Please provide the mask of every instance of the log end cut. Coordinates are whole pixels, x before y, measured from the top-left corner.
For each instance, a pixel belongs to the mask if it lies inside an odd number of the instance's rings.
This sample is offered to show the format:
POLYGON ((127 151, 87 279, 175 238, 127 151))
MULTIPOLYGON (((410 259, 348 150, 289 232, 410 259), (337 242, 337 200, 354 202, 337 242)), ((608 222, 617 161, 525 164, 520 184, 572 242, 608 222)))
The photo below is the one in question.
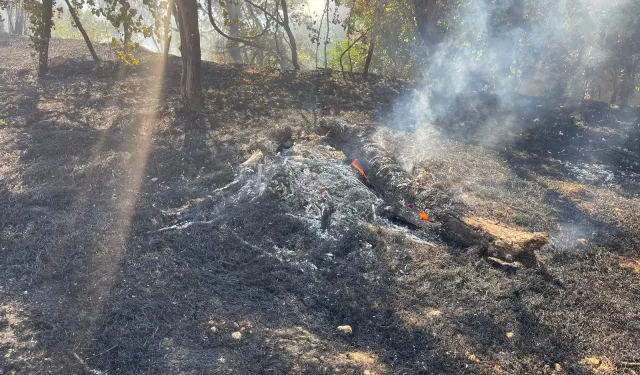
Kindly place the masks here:
POLYGON ((465 217, 461 221, 487 240, 489 245, 488 250, 489 255, 509 261, 519 261, 528 266, 532 266, 536 264, 536 257, 534 251, 538 250, 549 242, 548 233, 542 232, 529 232, 522 228, 511 226, 492 220, 475 217, 465 217))

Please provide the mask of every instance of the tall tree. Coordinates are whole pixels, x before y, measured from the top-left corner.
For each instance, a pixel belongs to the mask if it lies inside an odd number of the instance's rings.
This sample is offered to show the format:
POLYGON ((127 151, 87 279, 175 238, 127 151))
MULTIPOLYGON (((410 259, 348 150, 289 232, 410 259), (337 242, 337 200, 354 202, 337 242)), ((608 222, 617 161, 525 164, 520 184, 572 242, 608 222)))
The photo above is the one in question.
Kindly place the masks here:
POLYGON ((448 3, 449 0, 414 0, 414 6, 418 30, 420 34, 430 50, 433 50, 444 39, 445 31, 440 21, 446 16, 448 3))
POLYGON ((51 36, 51 29, 53 25, 52 21, 53 13, 53 0, 42 0, 42 22, 43 32, 41 37, 41 41, 42 45, 39 54, 39 75, 44 75, 48 70, 48 56, 49 44, 51 36))
POLYGON ((237 40, 239 37, 240 27, 243 3, 237 0, 227 0, 225 3, 229 26, 229 35, 236 40, 229 40, 228 49, 230 55, 235 63, 242 63, 243 61, 240 49, 239 43, 237 40))
POLYGON ((198 25, 198 7, 197 0, 176 0, 176 19, 180 33, 180 38, 181 42, 180 49, 182 61, 181 89, 184 108, 196 110, 204 107, 200 78, 201 74, 201 58, 200 37, 198 25))
POLYGON ((368 76, 375 48, 376 42, 379 23, 385 7, 385 4, 381 0, 375 1, 375 12, 371 32, 368 50, 363 72, 364 76, 368 76))
POLYGON ((288 38, 291 51, 292 59, 292 65, 296 71, 300 70, 300 66, 298 62, 298 58, 296 41, 291 28, 290 25, 288 7, 286 0, 280 0, 283 15, 281 21, 278 12, 278 17, 275 21, 278 23, 284 28, 288 38))
POLYGON ((171 18, 173 15, 173 10, 175 7, 174 0, 169 0, 167 3, 167 8, 166 13, 163 19, 163 42, 164 46, 163 55, 163 60, 164 66, 167 66, 168 61, 168 57, 171 43, 171 18))
POLYGON ((0 0, 0 35, 4 33, 5 32, 5 28, 4 23, 5 19, 2 16, 1 12, 5 10, 7 8, 8 4, 8 0, 0 0))
MULTIPOLYGON (((259 4, 250 0, 244 0, 243 4, 246 6, 248 16, 253 18, 256 26, 251 30, 250 35, 243 36, 233 35, 237 31, 235 28, 228 33, 221 29, 218 25, 213 14, 212 4, 212 0, 206 0, 209 19, 214 29, 221 35, 230 41, 229 51, 233 58, 237 62, 243 58, 240 56, 233 57, 235 53, 236 48, 241 44, 255 48, 258 51, 256 55, 262 55, 266 51, 270 53, 278 60, 284 60, 290 62, 295 70, 300 70, 300 66, 298 60, 298 49, 295 37, 290 25, 290 18, 288 4, 285 0, 281 0, 275 1, 274 7, 267 7, 267 1, 263 4, 259 4), (283 28, 287 36, 288 44, 290 48, 290 61, 280 54, 280 48, 278 42, 280 35, 278 32, 279 27, 283 28), (264 25, 260 22, 256 22, 256 13, 264 15, 264 25), (271 44, 266 36, 272 35, 275 46, 271 44), (260 12, 254 12, 255 9, 260 12)), ((232 18, 225 8, 225 22, 234 25, 239 26, 245 22, 237 18, 232 18)))
POLYGON ((24 5, 29 8, 28 10, 30 21, 30 26, 31 32, 30 39, 34 48, 38 55, 38 72, 39 76, 44 76, 48 70, 48 61, 49 43, 51 36, 51 29, 53 25, 53 0, 42 0, 42 4, 35 0, 31 0, 24 5))
POLYGON ((27 23, 26 21, 27 13, 24 6, 29 6, 29 4, 25 4, 25 0, 6 0, 0 5, 0 9, 6 10, 7 15, 6 19, 8 26, 8 33, 15 35, 26 35, 27 23))
POLYGON ((76 26, 82 35, 85 42, 86 43, 92 57, 96 62, 100 60, 96 53, 91 41, 80 20, 77 13, 75 7, 71 4, 70 0, 65 0, 67 6, 76 26))

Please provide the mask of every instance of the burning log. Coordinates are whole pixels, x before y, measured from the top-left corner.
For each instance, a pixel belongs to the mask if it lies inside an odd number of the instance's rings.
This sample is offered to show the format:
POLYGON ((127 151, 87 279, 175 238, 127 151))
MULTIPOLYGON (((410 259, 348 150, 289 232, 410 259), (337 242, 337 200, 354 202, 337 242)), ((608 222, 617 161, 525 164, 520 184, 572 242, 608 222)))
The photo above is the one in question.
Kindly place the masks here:
POLYGON ((393 159, 387 156, 374 144, 365 142, 367 136, 375 131, 375 127, 350 125, 342 121, 327 121, 321 120, 318 131, 325 134, 324 138, 333 147, 343 151, 347 159, 356 161, 357 168, 352 164, 366 179, 367 184, 383 198, 390 202, 406 200, 413 201, 409 199, 411 182, 406 173, 393 159))
POLYGON ((427 207, 429 202, 422 202, 419 197, 428 195, 424 191, 413 187, 411 178, 395 160, 388 156, 375 144, 366 140, 376 130, 372 127, 350 125, 340 121, 320 121, 320 130, 331 146, 344 152, 348 160, 354 160, 351 164, 365 178, 368 185, 387 202, 379 214, 388 218, 402 221, 418 228, 439 228, 445 240, 458 246, 467 247, 479 247, 482 255, 501 260, 506 264, 522 264, 526 266, 535 266, 537 262, 534 251, 548 243, 548 233, 532 233, 520 228, 506 225, 486 219, 465 216, 448 207, 433 207, 437 224, 432 222, 432 218, 425 212, 397 202, 413 202, 422 207, 427 207))
POLYGON ((427 213, 421 210, 418 213, 420 217, 420 219, 424 221, 431 222, 427 213))
POLYGON ((385 205, 378 210, 378 214, 383 217, 386 217, 392 220, 403 222, 417 228, 428 229, 439 229, 440 225, 429 220, 428 214, 426 212, 398 203, 390 205, 385 205))
POLYGON ((350 165, 356 169, 367 181, 368 179, 368 177, 364 171, 360 166, 357 158, 355 159, 354 159, 350 165))

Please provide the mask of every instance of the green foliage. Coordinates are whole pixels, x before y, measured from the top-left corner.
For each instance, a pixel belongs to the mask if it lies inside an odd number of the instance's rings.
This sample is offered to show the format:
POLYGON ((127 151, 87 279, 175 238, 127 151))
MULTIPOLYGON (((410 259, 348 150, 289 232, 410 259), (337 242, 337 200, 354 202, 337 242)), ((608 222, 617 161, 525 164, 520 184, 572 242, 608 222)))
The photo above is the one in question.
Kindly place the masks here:
MULTIPOLYGON (((345 71, 350 71, 350 67, 353 72, 359 72, 363 69, 369 46, 364 43, 359 43, 352 47, 349 52, 345 53, 342 59, 342 65, 345 71)), ((352 43, 348 40, 343 40, 334 43, 333 48, 328 51, 329 57, 329 68, 336 70, 341 70, 340 57, 342 54, 352 43)))
MULTIPOLYGON (((411 0, 354 0, 348 4, 342 3, 351 7, 350 17, 344 22, 343 27, 352 42, 364 36, 349 52, 354 72, 361 72, 364 67, 369 45, 371 31, 375 25, 377 35, 376 44, 371 67, 372 72, 385 75, 406 78, 414 78, 419 77, 425 64, 424 47, 422 40, 418 36, 415 24, 415 17, 411 0), (376 13, 376 8, 381 10, 376 13)), ((329 67, 340 70, 340 56, 351 43, 346 41, 339 41, 331 45, 329 67)), ((349 59, 347 53, 343 58, 343 65, 349 71, 349 59)))
POLYGON ((93 8, 93 13, 106 19, 116 28, 122 27, 124 37, 121 42, 127 45, 132 42, 133 35, 137 34, 141 34, 145 37, 152 37, 157 13, 161 9, 160 6, 167 3, 162 3, 150 0, 143 0, 137 3, 133 3, 134 0, 116 0, 108 3, 104 7, 93 8), (145 17, 141 14, 141 11, 145 12, 151 21, 145 21, 145 17))
POLYGON ((95 7, 94 0, 86 0, 89 5, 93 6, 92 13, 107 20, 111 25, 117 29, 122 28, 123 39, 119 40, 113 38, 112 42, 114 45, 118 57, 126 66, 137 66, 139 61, 134 52, 139 48, 139 44, 133 41, 134 36, 141 35, 146 38, 149 37, 159 37, 158 27, 161 23, 161 17, 158 17, 159 12, 166 8, 166 0, 159 1, 151 0, 117 0, 106 2, 100 7, 95 7))
POLYGON ((139 65, 140 61, 135 57, 134 52, 139 48, 139 44, 136 42, 128 44, 124 44, 119 42, 116 38, 112 38, 112 43, 116 51, 116 53, 120 61, 124 63, 127 66, 134 67, 139 65))
MULTIPOLYGON (((94 14, 91 10, 88 9, 78 12, 78 17, 89 37, 94 42, 105 42, 110 41, 113 34, 116 30, 112 25, 94 14)), ((65 9, 66 11, 59 12, 59 17, 53 30, 52 31, 52 36, 56 38, 67 39, 82 39, 82 36, 77 29, 71 16, 68 9, 65 9)))

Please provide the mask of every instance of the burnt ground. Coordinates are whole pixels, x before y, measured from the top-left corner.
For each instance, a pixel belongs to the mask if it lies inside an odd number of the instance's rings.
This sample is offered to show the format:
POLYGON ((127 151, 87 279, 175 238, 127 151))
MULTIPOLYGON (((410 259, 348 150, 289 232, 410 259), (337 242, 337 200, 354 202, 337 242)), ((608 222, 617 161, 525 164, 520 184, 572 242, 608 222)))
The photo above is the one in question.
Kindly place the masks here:
POLYGON ((636 110, 619 110, 597 102, 574 103, 524 98, 500 106, 477 95, 456 101, 446 119, 435 120, 435 125, 401 126, 402 116, 385 116, 412 88, 408 84, 379 78, 346 82, 337 74, 317 72, 295 74, 241 66, 204 64, 203 80, 207 109, 199 114, 179 112, 179 59, 171 58, 161 101, 156 100, 155 56, 143 53, 141 67, 132 70, 115 64, 110 46, 98 46, 98 53, 107 60, 97 67, 88 60, 82 42, 53 40, 52 53, 72 59, 54 67, 46 79, 36 80, 27 39, 11 38, 0 41, 0 374, 313 373, 382 374, 405 373, 542 374, 639 373, 640 356, 640 253, 639 123, 636 110), (418 184, 435 192, 427 210, 437 211, 439 205, 454 205, 458 211, 550 233, 552 243, 538 253, 546 272, 525 268, 509 274, 482 260, 474 250, 453 247, 434 234, 367 217, 366 205, 377 200, 337 151, 327 147, 315 126, 321 119, 340 119, 355 125, 373 125, 376 131, 372 141, 395 157, 418 184), (337 200, 335 221, 327 234, 319 231, 314 214, 306 212, 322 190, 337 200), (269 138, 285 125, 293 128, 292 162, 269 152, 269 138), (258 149, 264 150, 264 170, 240 165, 258 149), (185 206, 205 210, 173 219, 168 213, 185 206), (350 324, 353 334, 341 334, 335 327, 350 324))

